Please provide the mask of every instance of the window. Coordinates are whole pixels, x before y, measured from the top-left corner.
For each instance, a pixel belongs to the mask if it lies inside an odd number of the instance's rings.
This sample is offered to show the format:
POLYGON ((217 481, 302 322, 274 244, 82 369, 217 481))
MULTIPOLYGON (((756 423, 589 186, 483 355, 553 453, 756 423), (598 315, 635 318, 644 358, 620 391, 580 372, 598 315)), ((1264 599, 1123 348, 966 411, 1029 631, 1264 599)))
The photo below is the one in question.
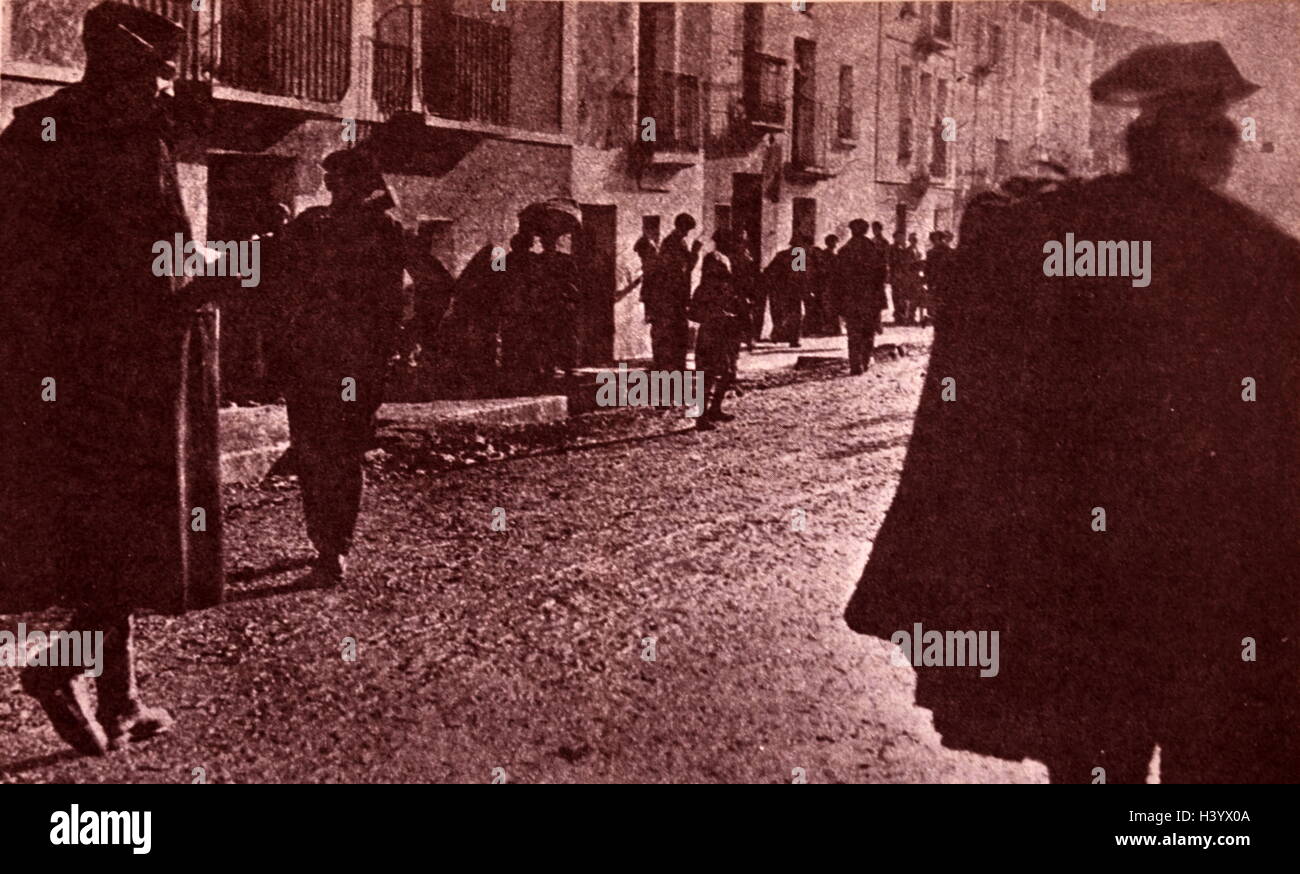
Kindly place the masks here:
POLYGON ((856 140, 856 123, 854 115, 854 68, 849 65, 841 65, 839 73, 839 95, 837 111, 837 135, 842 140, 856 140))
POLYGON ((994 169, 994 176, 995 180, 1001 180, 1006 178, 1010 169, 1009 165, 1010 155, 1010 142, 1005 139, 996 139, 995 144, 994 169))
POLYGON ((897 158, 900 163, 905 164, 910 161, 912 154, 912 118, 913 106, 912 83, 912 70, 910 66, 900 64, 897 75, 898 115, 898 141, 897 158))
POLYGON ((989 28, 988 55, 987 61, 990 65, 994 65, 1000 62, 1002 56, 1003 32, 1001 25, 992 24, 989 28))
POLYGON ((792 228, 792 239, 800 240, 800 246, 816 240, 817 220, 817 201, 812 198, 795 197, 793 201, 792 228))
MULTIPOLYGON (((936 120, 931 102, 933 94, 933 76, 929 73, 920 73, 917 117, 920 124, 932 127, 936 124, 936 120)), ((932 138, 924 135, 917 138, 917 162, 919 166, 924 167, 928 160, 932 138)))
POLYGON ((715 230, 730 230, 732 226, 732 209, 730 204, 720 204, 715 204, 714 210, 715 212, 715 230))
POLYGON ((1057 70, 1061 69, 1062 65, 1062 47, 1063 39, 1060 25, 1056 22, 1052 22, 1052 42, 1054 54, 1054 65, 1057 70))
POLYGON ((936 39, 951 41, 953 32, 953 2, 938 2, 934 8, 934 15, 933 33, 936 39))
POLYGON ((931 133, 932 152, 929 171, 932 177, 941 178, 947 178, 949 170, 948 147, 949 143, 943 139, 943 120, 948 114, 947 110, 949 85, 948 80, 940 78, 936 84, 935 105, 936 120, 931 133))
POLYGON ((1042 57, 1044 35, 1043 28, 1043 24, 1040 20, 1036 20, 1034 25, 1035 37, 1034 59, 1040 61, 1042 57))

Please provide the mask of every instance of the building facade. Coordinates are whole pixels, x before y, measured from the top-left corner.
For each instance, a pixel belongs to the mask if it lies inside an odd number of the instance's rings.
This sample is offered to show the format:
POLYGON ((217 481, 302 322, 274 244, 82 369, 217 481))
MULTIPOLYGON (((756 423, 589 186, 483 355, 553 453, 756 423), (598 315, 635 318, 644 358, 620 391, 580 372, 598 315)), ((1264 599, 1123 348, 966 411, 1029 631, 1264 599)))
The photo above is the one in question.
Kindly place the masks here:
MULTIPOLYGON (((524 204, 551 197, 571 198, 581 206, 585 230, 571 243, 587 284, 578 318, 582 360, 588 365, 649 356, 649 339, 639 295, 638 237, 666 234, 680 211, 695 215, 703 236, 722 226, 743 227, 764 265, 797 234, 847 236, 847 222, 860 216, 922 237, 934 229, 954 229, 967 196, 1045 157, 1082 170, 1092 163, 1087 84, 1093 76, 1095 25, 1061 2, 730 3, 556 2, 541 0, 134 0, 184 23, 188 35, 176 92, 198 97, 207 115, 178 153, 184 194, 199 238, 232 239, 252 197, 272 197, 298 211, 326 200, 319 160, 331 150, 382 137, 383 167, 404 226, 431 232, 434 252, 456 274, 483 245, 505 245, 524 204)), ((93 0, 4 0, 0 35, 0 122, 8 123, 14 109, 80 76, 79 21, 93 0)))

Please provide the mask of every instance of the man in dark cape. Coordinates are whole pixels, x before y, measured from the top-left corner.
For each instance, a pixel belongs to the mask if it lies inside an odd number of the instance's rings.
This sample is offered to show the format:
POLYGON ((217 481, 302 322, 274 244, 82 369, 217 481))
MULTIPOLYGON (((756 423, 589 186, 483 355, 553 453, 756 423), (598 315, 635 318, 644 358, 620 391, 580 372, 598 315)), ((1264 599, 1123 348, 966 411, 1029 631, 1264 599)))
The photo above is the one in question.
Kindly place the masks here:
POLYGON ((938 311, 927 380, 898 492, 845 617, 852 629, 901 643, 917 632, 1000 632, 1000 664, 994 676, 928 659, 918 667, 917 704, 931 709, 945 745, 987 754, 1044 760, 1054 782, 1142 782, 1157 743, 1166 782, 1268 782, 1297 780, 1297 555, 1300 483, 1300 341, 1297 303, 1300 245, 1249 209, 1214 190, 1229 174, 1238 133, 1222 107, 1254 90, 1216 42, 1142 48, 1094 83, 1093 98, 1111 103, 1131 91, 1143 112, 1127 131, 1130 172, 1043 191, 1015 202, 995 195, 967 207, 947 298, 938 311), (1083 241, 1149 242, 1150 259, 1121 275, 1076 261, 1071 276, 1058 276, 1043 256, 1068 235, 1083 241))
POLYGON ((160 16, 118 3, 100 3, 83 21, 87 63, 84 80, 18 110, 0 140, 0 230, 4 242, 2 355, 4 499, 0 569, 0 611, 41 609, 59 603, 73 607, 71 631, 103 631, 103 674, 97 679, 98 707, 92 716, 82 668, 30 666, 22 674, 23 687, 39 700, 62 737, 81 752, 98 754, 126 739, 139 740, 170 728, 167 711, 143 705, 134 680, 131 615, 137 612, 178 613, 219 602, 221 595, 221 506, 217 441, 215 317, 170 270, 156 271, 156 243, 191 238, 169 145, 170 127, 156 79, 172 77, 182 30, 160 16))

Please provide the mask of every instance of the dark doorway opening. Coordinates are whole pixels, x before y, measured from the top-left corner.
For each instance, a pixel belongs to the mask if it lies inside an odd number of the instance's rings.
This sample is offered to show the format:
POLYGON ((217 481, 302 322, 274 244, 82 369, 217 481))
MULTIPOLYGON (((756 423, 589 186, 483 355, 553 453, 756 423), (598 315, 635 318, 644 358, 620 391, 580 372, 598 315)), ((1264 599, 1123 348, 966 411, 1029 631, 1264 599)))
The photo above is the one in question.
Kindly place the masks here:
POLYGON ((763 205, 762 176, 758 174, 733 174, 733 189, 730 214, 730 225, 733 230, 745 230, 752 256, 757 263, 762 261, 763 251, 762 223, 763 205))

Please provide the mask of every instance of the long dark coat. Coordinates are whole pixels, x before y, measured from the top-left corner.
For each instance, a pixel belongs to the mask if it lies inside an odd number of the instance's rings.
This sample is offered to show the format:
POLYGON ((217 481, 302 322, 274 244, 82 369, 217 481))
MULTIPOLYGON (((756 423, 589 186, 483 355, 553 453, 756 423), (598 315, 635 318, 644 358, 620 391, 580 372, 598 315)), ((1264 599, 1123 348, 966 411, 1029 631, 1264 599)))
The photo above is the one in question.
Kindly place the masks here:
POLYGON ((868 238, 864 236, 851 238, 834 257, 831 275, 831 290, 836 313, 848 319, 875 319, 888 304, 884 288, 887 272, 887 262, 880 248, 868 238))
POLYGON ((354 379, 357 393, 355 408, 370 416, 381 404, 391 356, 396 352, 403 308, 404 241, 400 224, 386 214, 380 202, 371 202, 343 212, 316 206, 296 217, 282 232, 281 266, 276 271, 283 325, 279 339, 283 346, 287 400, 337 409, 344 377, 354 379))
POLYGON ((762 276, 768 287, 772 319, 771 339, 775 342, 787 342, 798 338, 803 318, 803 303, 811 298, 814 281, 813 266, 810 253, 806 251, 802 270, 794 270, 795 262, 794 246, 778 252, 769 263, 762 276))
POLYGON ((1285 756, 1296 735, 1297 544, 1300 540, 1300 319, 1296 319, 1300 245, 1246 208, 1194 183, 1110 176, 1022 202, 968 208, 944 306, 939 309, 926 384, 898 491, 845 617, 854 630, 886 639, 900 630, 999 630, 1001 672, 982 679, 972 667, 918 668, 917 704, 931 709, 946 745, 1009 758, 1050 758, 1084 739, 1114 741, 1116 733, 1140 730, 1168 741, 1187 727, 1217 719, 1225 748, 1208 757, 1240 756, 1238 775, 1262 757, 1285 756), (1078 239, 1152 241, 1150 287, 1133 287, 1129 278, 1046 278, 1044 241, 1064 241, 1068 231, 1078 239), (1253 737, 1274 738, 1258 746, 1231 740, 1248 723, 1253 737), (1258 661, 1240 658, 1247 636, 1258 644, 1258 661), (1248 376, 1258 390, 1255 402, 1242 400, 1248 376), (1093 530, 1098 506, 1106 511, 1106 531, 1093 530), (947 379, 956 398, 942 400, 947 379))
POLYGON ((154 275, 153 243, 190 235, 161 113, 129 121, 80 84, 19 109, 0 140, 0 230, 4 254, 1 340, 4 505, 0 549, 0 610, 39 609, 61 601, 171 613, 215 603, 221 596, 221 504, 217 439, 217 381, 214 313, 183 289, 184 278, 154 275), (46 378, 53 378, 54 402, 41 400, 46 378), (54 121, 54 141, 42 140, 47 118, 54 121), (202 508, 206 529, 199 532, 194 508, 202 508))

